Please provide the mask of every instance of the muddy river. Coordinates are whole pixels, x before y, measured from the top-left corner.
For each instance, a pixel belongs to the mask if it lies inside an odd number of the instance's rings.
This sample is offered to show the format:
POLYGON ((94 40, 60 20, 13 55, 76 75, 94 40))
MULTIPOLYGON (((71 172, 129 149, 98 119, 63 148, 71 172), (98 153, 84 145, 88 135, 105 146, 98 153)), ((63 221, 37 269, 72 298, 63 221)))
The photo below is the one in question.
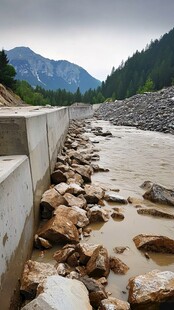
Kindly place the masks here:
MULTIPOLYGON (((158 234, 174 238, 174 220, 154 217, 146 215, 139 215, 135 206, 138 204, 144 207, 151 207, 174 214, 174 207, 155 204, 143 199, 142 195, 145 191, 139 187, 144 181, 149 180, 160 184, 170 188, 174 188, 174 138, 172 135, 146 131, 142 131, 127 127, 116 127, 105 121, 93 121, 91 126, 99 126, 103 127, 104 131, 109 130, 114 136, 110 138, 95 136, 90 132, 86 134, 93 140, 100 142, 95 145, 99 150, 100 160, 96 163, 103 167, 111 169, 109 172, 95 173, 92 178, 92 182, 105 187, 119 190, 119 194, 125 198, 133 197, 133 204, 121 205, 114 203, 105 203, 105 208, 113 212, 112 207, 119 207, 125 218, 121 221, 115 220, 111 217, 109 221, 105 223, 95 224, 90 225, 93 229, 90 237, 81 241, 84 242, 102 244, 107 248, 110 255, 114 255, 119 258, 130 267, 126 275, 116 275, 111 271, 108 279, 108 283, 106 290, 112 293, 113 296, 127 301, 127 291, 126 287, 130 277, 150 271, 154 269, 174 271, 174 255, 166 254, 149 253, 150 259, 147 259, 135 246, 132 238, 141 233, 152 234, 158 234), (117 246, 123 246, 127 247, 126 251, 121 254, 115 254, 113 250, 117 246)), ((32 259, 44 262, 49 262, 53 263, 52 255, 56 249, 54 248, 45 255, 36 249, 33 253, 32 259)))

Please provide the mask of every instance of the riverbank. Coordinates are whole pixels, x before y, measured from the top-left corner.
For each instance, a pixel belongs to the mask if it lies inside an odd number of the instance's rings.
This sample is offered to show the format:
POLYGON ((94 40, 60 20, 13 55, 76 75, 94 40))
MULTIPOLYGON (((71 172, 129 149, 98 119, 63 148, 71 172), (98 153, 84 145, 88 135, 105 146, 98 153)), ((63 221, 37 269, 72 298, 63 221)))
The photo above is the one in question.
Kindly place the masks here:
MULTIPOLYGON (((103 204, 98 202, 101 210, 106 210, 109 216, 107 221, 96 220, 89 223, 85 232, 85 229, 79 230, 81 249, 86 244, 98 244, 106 249, 109 256, 115 256, 124 262, 129 267, 124 274, 116 274, 110 270, 108 281, 108 285, 104 288, 108 297, 111 294, 115 298, 125 301, 128 299, 128 282, 129 278, 157 269, 161 271, 172 271, 174 267, 174 255, 166 253, 148 253, 148 258, 134 246, 133 238, 142 233, 164 235, 170 238, 173 238, 173 220, 139 214, 136 209, 146 208, 151 209, 156 208, 171 215, 174 213, 173 207, 157 204, 144 200, 142 196, 144 192, 139 186, 146 180, 161 183, 166 186, 174 186, 171 172, 174 169, 172 157, 174 144, 172 136, 147 131, 145 132, 132 128, 122 127, 115 127, 104 121, 88 121, 79 124, 85 139, 80 138, 78 129, 74 128, 70 135, 68 135, 63 152, 63 157, 58 157, 57 169, 61 167, 63 173, 68 176, 66 169, 75 170, 79 174, 80 171, 77 166, 79 160, 85 164, 89 163, 94 172, 91 176, 92 186, 97 186, 106 192, 112 190, 112 194, 115 193, 123 197, 124 202, 109 202, 104 199, 103 204), (123 254, 114 252, 120 248, 124 248, 123 254), (85 160, 77 155, 79 152, 85 156, 85 160), (98 169, 96 163, 105 170, 98 169), (110 215, 115 213, 115 219, 110 215)), ((67 256, 60 269, 60 256, 66 253, 59 251, 63 249, 58 245, 49 250, 43 249, 35 249, 32 256, 32 260, 43 263, 55 264, 55 252, 59 250, 58 260, 59 262, 59 272, 64 272, 65 276, 73 275, 68 270, 67 265, 72 264, 72 255, 76 265, 74 277, 83 277, 84 268, 81 263, 79 269, 79 249, 77 246, 75 258, 72 250, 70 257, 67 256)), ((90 212, 93 207, 87 200, 87 193, 82 193, 88 188, 82 181, 81 187, 81 193, 74 195, 82 199, 83 209, 87 214, 89 221, 91 217, 90 212), (83 205, 86 198, 87 206, 83 205)), ((61 183, 59 179, 57 189, 61 190, 66 201, 68 195, 63 191, 69 191, 68 187, 64 185, 64 190, 60 186, 61 183)), ((76 176, 73 181, 81 182, 81 178, 76 176)), ((47 213, 49 218, 50 212, 44 212, 42 207, 43 216, 47 213)), ((67 202, 63 201, 66 205, 63 209, 67 208, 67 202)), ((62 174, 59 173, 59 177, 63 178, 62 174)), ((96 303, 95 309, 99 309, 96 303)), ((43 237, 43 230, 40 236, 43 237)), ((64 178, 64 182, 68 182, 64 178)))
POLYGON ((99 108, 95 113, 96 118, 105 120, 110 121, 113 125, 120 126, 132 126, 144 130, 156 131, 161 132, 174 134, 174 86, 165 88, 157 92, 151 92, 142 94, 138 94, 124 100, 119 100, 115 102, 111 103, 107 103, 101 104, 99 108))

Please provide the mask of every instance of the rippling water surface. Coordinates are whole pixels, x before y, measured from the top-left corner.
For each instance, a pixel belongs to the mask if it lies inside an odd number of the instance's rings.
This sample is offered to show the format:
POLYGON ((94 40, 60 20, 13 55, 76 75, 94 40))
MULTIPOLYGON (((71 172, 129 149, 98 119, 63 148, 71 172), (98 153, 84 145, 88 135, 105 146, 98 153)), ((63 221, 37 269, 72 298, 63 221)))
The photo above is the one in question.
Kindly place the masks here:
POLYGON ((96 173, 93 176, 93 182, 109 188, 120 189, 119 194, 126 198, 133 197, 134 203, 126 205, 108 204, 104 207, 112 212, 112 208, 116 206, 120 208, 125 217, 124 221, 116 221, 111 218, 107 223, 90 225, 93 229, 92 235, 88 241, 94 243, 102 243, 108 250, 110 255, 114 255, 119 258, 129 266, 129 270, 126 275, 116 275, 111 271, 109 277, 109 283, 106 290, 112 292, 112 296, 127 300, 127 289, 128 279, 133 276, 147 272, 154 269, 174 271, 174 255, 166 254, 149 253, 150 259, 145 258, 144 254, 136 248, 132 239, 135 236, 140 233, 164 235, 174 239, 174 220, 159 218, 138 214, 135 205, 139 204, 145 207, 154 207, 172 214, 174 214, 174 207, 171 207, 163 205, 155 204, 143 199, 144 190, 139 187, 146 180, 162 184, 167 187, 174 188, 174 136, 160 133, 145 131, 141 131, 134 128, 124 127, 116 127, 105 121, 92 122, 92 126, 102 126, 104 131, 108 130, 112 132, 113 138, 95 137, 94 139, 100 142, 95 146, 100 149, 99 153, 100 157, 99 165, 110 169, 110 172, 96 173), (117 246, 127 246, 129 249, 122 254, 115 254, 112 249, 117 246))

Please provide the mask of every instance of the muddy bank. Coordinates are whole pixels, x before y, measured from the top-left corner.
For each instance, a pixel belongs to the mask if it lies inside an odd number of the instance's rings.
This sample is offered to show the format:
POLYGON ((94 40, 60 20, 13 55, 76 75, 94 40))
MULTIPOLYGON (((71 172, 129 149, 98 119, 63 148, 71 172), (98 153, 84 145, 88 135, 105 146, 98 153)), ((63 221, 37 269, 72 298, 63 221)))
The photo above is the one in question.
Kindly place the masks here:
POLYGON ((136 95, 131 97, 124 100, 120 100, 113 103, 107 103, 101 104, 100 108, 95 112, 96 119, 101 119, 110 121, 113 125, 122 126, 133 126, 143 130, 147 130, 156 131, 174 134, 174 86, 166 88, 156 92, 141 94, 136 95))
MULTIPOLYGON (((134 243, 133 238, 140 234, 160 234, 173 239, 173 220, 169 218, 162 218, 137 214, 137 208, 156 208, 168 214, 174 214, 174 207, 156 204, 143 199, 144 190, 139 187, 145 180, 158 181, 166 186, 171 186, 173 181, 171 173, 173 166, 172 156, 173 148, 171 137, 153 133, 145 133, 131 129, 114 127, 105 122, 86 122, 86 129, 81 123, 82 131, 85 135, 83 140, 75 132, 69 136, 62 155, 58 157, 55 173, 51 176, 54 183, 50 189, 52 194, 50 203, 50 192, 42 198, 41 204, 42 222, 43 226, 51 220, 53 213, 65 212, 66 216, 73 211, 76 204, 86 213, 83 222, 78 220, 75 225, 79 231, 70 234, 72 245, 67 248, 59 243, 55 244, 53 238, 48 237, 49 241, 53 247, 48 250, 43 247, 50 247, 45 241, 36 239, 42 247, 33 252, 32 260, 42 263, 50 263, 55 266, 55 256, 60 264, 77 264, 75 271, 81 275, 87 268, 87 275, 96 280, 96 275, 108 277, 107 281, 102 280, 107 286, 98 289, 101 300, 107 299, 112 293, 112 297, 124 301, 128 301, 128 283, 130 278, 156 269, 172 271, 174 266, 174 255, 167 253, 160 253, 148 252, 148 256, 142 251, 138 250, 134 243), (86 259, 79 249, 79 241, 83 248, 86 248, 86 244, 98 245, 94 252, 90 251, 93 258, 86 263, 86 259), (98 268, 95 264, 97 257, 101 257, 100 262, 105 261, 104 267, 98 268), (96 215, 96 210, 94 204, 98 203, 100 211, 106 211, 105 214, 96 215), (69 253, 64 262, 60 262, 60 258, 68 252, 69 253), (96 127, 102 127, 103 135, 93 135, 102 130, 96 127), (81 168, 89 165, 90 169, 81 168), (59 199, 54 199, 58 192, 59 199), (144 159, 144 151, 148 157, 144 159), (79 186, 71 186, 72 182, 79 186), (59 183, 55 186, 56 178, 59 183), (68 207, 71 212, 66 213, 68 207), (93 212, 93 221, 90 217, 93 212), (79 149, 80 139, 82 143, 79 149), (67 166, 71 166, 70 172, 67 166), (66 204, 63 208, 60 204, 66 204), (88 137, 93 143, 89 142, 88 137)), ((67 276, 72 270, 64 269, 59 264, 59 271, 67 276)), ((38 232, 41 238, 46 238, 44 229, 38 232)), ((105 306, 98 303, 93 304, 94 309, 105 306)), ((89 290, 89 282, 84 278, 83 282, 89 290)), ((128 304, 124 304, 121 309, 129 309, 128 304)), ((59 239, 62 231, 58 230, 59 239)), ((67 243, 67 239, 62 241, 67 243)), ((60 223, 60 216, 58 222, 60 223)))

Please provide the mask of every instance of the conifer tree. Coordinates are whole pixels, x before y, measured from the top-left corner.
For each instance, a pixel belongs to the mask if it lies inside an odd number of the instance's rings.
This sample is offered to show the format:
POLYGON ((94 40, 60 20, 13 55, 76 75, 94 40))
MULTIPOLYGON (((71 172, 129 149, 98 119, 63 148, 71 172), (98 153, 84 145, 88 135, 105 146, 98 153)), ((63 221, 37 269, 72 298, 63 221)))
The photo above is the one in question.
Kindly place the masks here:
POLYGON ((9 61, 6 54, 4 50, 3 50, 1 51, 0 52, 0 83, 10 88, 14 88, 15 84, 15 82, 14 78, 16 74, 15 70, 13 66, 9 65, 9 61))

